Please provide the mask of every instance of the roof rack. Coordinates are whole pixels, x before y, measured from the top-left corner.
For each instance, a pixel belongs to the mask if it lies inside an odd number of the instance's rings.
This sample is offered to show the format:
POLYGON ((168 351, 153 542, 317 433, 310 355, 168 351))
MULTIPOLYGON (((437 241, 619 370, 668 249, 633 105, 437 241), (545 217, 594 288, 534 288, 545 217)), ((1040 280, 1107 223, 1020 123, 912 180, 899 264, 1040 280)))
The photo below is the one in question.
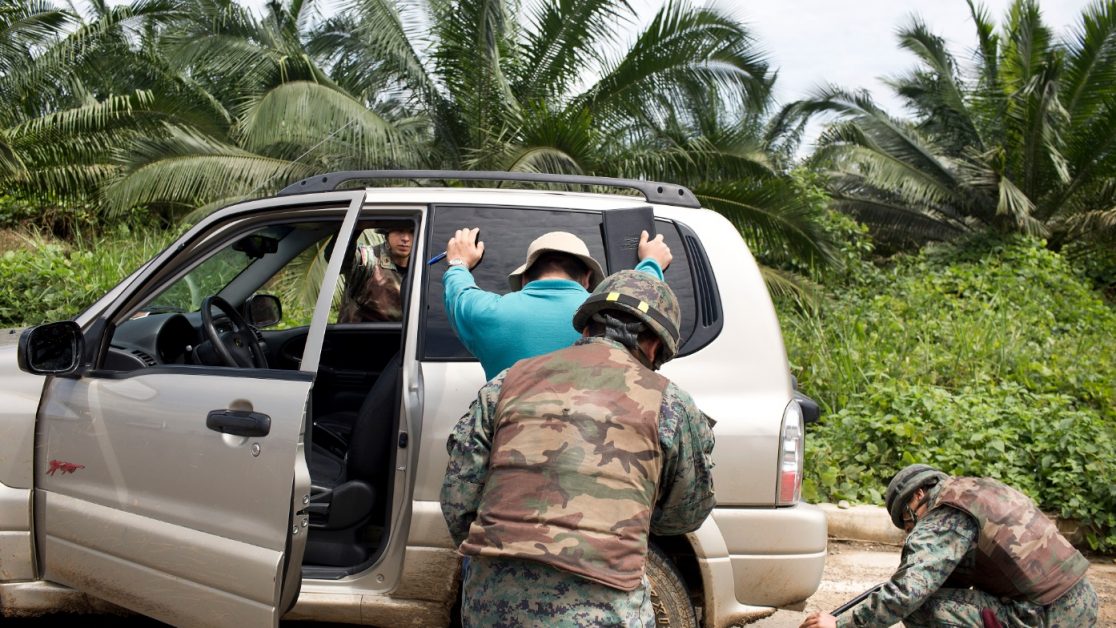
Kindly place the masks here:
POLYGON ((504 181, 575 185, 588 185, 632 189, 641 192, 647 201, 660 204, 696 208, 702 207, 694 194, 687 188, 679 185, 639 180, 589 176, 495 171, 411 170, 367 170, 332 172, 307 178, 287 186, 279 192, 279 196, 316 192, 333 191, 342 183, 355 180, 414 179, 432 179, 470 181, 504 181))

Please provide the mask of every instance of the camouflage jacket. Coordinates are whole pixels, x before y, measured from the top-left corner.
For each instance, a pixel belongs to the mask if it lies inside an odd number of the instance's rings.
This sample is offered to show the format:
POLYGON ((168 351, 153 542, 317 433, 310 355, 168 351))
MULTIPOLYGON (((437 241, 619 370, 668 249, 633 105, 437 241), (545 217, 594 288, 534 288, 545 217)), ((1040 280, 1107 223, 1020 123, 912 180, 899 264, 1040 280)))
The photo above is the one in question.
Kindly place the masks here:
MULTIPOLYGON (((977 551, 982 531, 975 518, 962 510, 951 507, 931 508, 917 523, 905 540, 900 566, 884 586, 850 611, 838 617, 838 627, 859 626, 886 627, 894 625, 916 611, 932 596, 943 588, 965 588, 973 585, 973 574, 977 567, 977 551)), ((1036 605, 1030 601, 1003 599, 1003 605, 1011 615, 1028 616, 1036 605), (1015 606, 1019 612, 1010 612, 1015 606)), ((930 505, 938 504, 945 482, 930 491, 930 505)))
POLYGON ((946 508, 930 511, 919 520, 905 540, 900 566, 884 586, 855 607, 837 618, 839 628, 852 626, 885 628, 896 624, 922 606, 927 599, 940 589, 975 546, 979 530, 974 520, 963 512, 946 508))
POLYGON ((398 267, 391 258, 386 242, 373 246, 359 246, 355 252, 352 267, 347 276, 345 293, 338 316, 338 322, 345 323, 377 321, 398 321, 402 319, 401 285, 407 269, 398 267))
POLYGON ((973 586, 1000 598, 1025 599, 1041 605, 1051 604, 1083 577, 1088 568, 1088 561, 1059 533, 1055 524, 1042 513, 1027 496, 1000 482, 990 478, 957 477, 945 480, 936 497, 930 501, 930 508, 951 507, 963 511, 975 519, 980 529, 972 571, 967 573, 960 586, 973 586))
POLYGON ((599 338, 579 340, 573 347, 519 363, 490 381, 451 434, 447 446, 450 458, 442 491, 442 509, 453 538, 463 553, 517 557, 538 561, 620 589, 638 588, 642 578, 648 531, 660 534, 681 534, 698 528, 714 505, 711 472, 712 431, 686 392, 639 364, 621 344, 599 338), (525 429, 541 440, 529 446, 516 436, 525 429), (514 519, 529 525, 509 526, 514 519))

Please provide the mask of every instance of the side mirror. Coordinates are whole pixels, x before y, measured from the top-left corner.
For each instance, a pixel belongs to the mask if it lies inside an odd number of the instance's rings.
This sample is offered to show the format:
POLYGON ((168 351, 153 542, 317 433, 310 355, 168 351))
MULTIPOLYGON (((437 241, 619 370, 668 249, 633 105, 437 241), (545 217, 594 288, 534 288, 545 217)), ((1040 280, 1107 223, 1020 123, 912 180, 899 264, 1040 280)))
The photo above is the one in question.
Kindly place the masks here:
POLYGON ((796 390, 794 394, 795 399, 799 402, 803 417, 803 422, 807 425, 816 423, 820 420, 821 414, 820 405, 814 400, 808 396, 796 390))
POLYGON ((280 300, 277 296, 268 294, 256 294, 249 298, 245 307, 247 321, 255 327, 264 328, 277 324, 282 320, 282 309, 280 300))
POLYGON ((821 411, 820 405, 810 397, 799 391, 797 377, 792 374, 791 380, 794 398, 798 401, 802 411, 804 424, 808 425, 813 423, 817 423, 820 419, 821 411))
POLYGON ((74 321, 61 321, 31 328, 23 332, 19 340, 18 355, 18 364, 21 369, 32 374, 45 375, 70 375, 77 371, 81 364, 81 360, 84 353, 84 338, 80 327, 74 321))

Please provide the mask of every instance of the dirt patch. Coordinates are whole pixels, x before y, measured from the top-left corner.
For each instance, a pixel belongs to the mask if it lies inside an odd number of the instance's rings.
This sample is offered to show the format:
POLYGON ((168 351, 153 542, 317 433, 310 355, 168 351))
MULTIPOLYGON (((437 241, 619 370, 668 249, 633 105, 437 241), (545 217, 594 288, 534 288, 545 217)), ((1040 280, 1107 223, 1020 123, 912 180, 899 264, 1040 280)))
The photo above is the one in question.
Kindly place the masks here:
MULTIPOLYGON (((900 547, 887 545, 855 542, 836 542, 831 540, 820 586, 817 592, 807 600, 802 611, 781 610, 772 617, 748 624, 748 628, 793 628, 799 625, 807 612, 818 610, 830 611, 873 585, 888 580, 899 563, 900 547)), ((1116 558, 1109 556, 1090 556, 1090 568, 1088 576, 1100 598, 1100 611, 1097 626, 1116 626, 1116 558)))
POLYGON ((1088 576, 1098 594, 1100 601, 1100 613, 1098 617, 1098 626, 1116 626, 1116 558, 1110 557, 1097 558, 1092 556, 1090 560, 1091 565, 1088 576))
POLYGON ((26 237, 18 232, 8 229, 0 229, 0 253, 12 250, 16 250, 27 249, 31 246, 26 237))

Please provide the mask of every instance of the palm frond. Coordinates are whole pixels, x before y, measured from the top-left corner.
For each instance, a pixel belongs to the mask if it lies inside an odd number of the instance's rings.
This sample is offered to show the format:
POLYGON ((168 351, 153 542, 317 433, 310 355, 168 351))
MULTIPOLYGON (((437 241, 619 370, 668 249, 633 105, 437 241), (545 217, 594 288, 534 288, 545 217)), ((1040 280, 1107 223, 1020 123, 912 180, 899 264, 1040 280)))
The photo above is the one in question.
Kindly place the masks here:
POLYGON ((537 2, 528 18, 528 26, 522 46, 523 74, 513 82, 514 92, 523 100, 541 100, 568 93, 569 81, 578 79, 591 68, 603 65, 603 42, 616 42, 617 22, 630 21, 635 17, 625 3, 608 0, 559 0, 555 2, 537 2))
POLYGON ((1085 8, 1079 25, 1073 27, 1065 47, 1066 52, 1065 71, 1060 80, 1060 91, 1064 105, 1072 121, 1087 121, 1111 100, 1109 86, 1116 84, 1116 2, 1108 0, 1095 3, 1085 8))
POLYGON ((241 135, 244 148, 254 152, 266 152, 271 145, 290 144, 307 147, 308 152, 327 143, 325 150, 341 151, 354 167, 405 167, 417 165, 413 150, 414 142, 390 123, 345 93, 311 82, 288 82, 268 91, 250 107, 242 119, 241 135))
POLYGON ((985 7, 970 0, 966 0, 969 7, 971 17, 976 28, 977 41, 976 56, 981 88, 986 90, 994 88, 999 82, 999 54, 1000 42, 990 15, 985 7))
POLYGON ((997 206, 997 214, 1010 218, 1013 223, 1023 231, 1031 235, 1040 236, 1048 235, 1047 229, 1043 223, 1033 218, 1034 205, 1030 198, 1009 179, 1005 177, 1000 179, 999 192, 999 202, 997 206))
POLYGON ((858 177, 838 175, 831 180, 828 190, 833 200, 832 205, 834 209, 850 215, 872 228, 874 237, 886 242, 913 243, 949 240, 971 231, 970 227, 953 212, 941 211, 944 206, 926 206, 916 207, 884 191, 865 185, 858 177))
POLYGON ((501 64, 501 59, 512 45, 507 32, 508 8, 503 0, 460 0, 456 2, 438 4, 435 25, 438 43, 434 57, 436 68, 455 110, 453 123, 442 127, 456 136, 451 140, 460 146, 481 145, 488 136, 497 134, 515 117, 519 104, 501 64))
POLYGON ((18 152, 14 150, 5 136, 3 130, 0 130, 0 183, 3 183, 18 179, 23 179, 26 175, 26 167, 18 152))
POLYGON ((773 267, 761 265, 760 271, 770 294, 776 299, 789 299, 802 309, 814 310, 821 304, 824 293, 819 285, 798 274, 773 267))
POLYGON ((165 138, 137 139, 121 159, 125 169, 125 173, 105 188, 105 199, 110 211, 122 211, 135 206, 160 203, 188 209, 219 199, 274 190, 286 183, 313 174, 310 169, 298 163, 258 155, 178 127, 172 127, 165 138))
POLYGON ((422 3, 396 2, 392 0, 349 0, 341 6, 341 13, 327 20, 312 33, 307 44, 307 51, 323 59, 340 85, 354 94, 366 94, 370 98, 380 98, 385 91, 417 94, 419 101, 431 106, 439 100, 438 83, 432 74, 429 56, 422 54, 434 45, 428 33, 430 17, 421 10, 422 3))
POLYGON ((766 60, 757 50, 750 34, 741 24, 714 10, 693 8, 681 1, 671 1, 663 6, 621 59, 609 68, 601 79, 573 101, 573 107, 588 107, 604 125, 615 119, 656 119, 661 103, 706 102, 710 89, 742 104, 759 108, 767 105, 772 80, 766 60))
POLYGON ((95 22, 84 24, 57 43, 51 46, 29 63, 22 65, 19 72, 6 77, 6 89, 18 92, 46 84, 62 84, 79 91, 80 74, 98 60, 99 47, 121 39, 125 27, 138 26, 155 19, 172 19, 180 15, 178 0, 140 0, 131 5, 111 7, 95 22))
POLYGON ((1087 239, 1099 239, 1113 241, 1116 237, 1116 208, 1110 207, 1103 209, 1093 210, 1070 215, 1058 225, 1059 228, 1078 238, 1087 239))
POLYGON ((783 178, 769 177, 764 179, 741 182, 703 182, 694 186, 694 192, 706 208, 712 209, 728 218, 740 231, 754 252, 768 260, 785 262, 791 259, 797 259, 810 266, 819 267, 836 263, 832 238, 821 226, 817 216, 817 209, 783 178))
POLYGON ((41 0, 31 0, 23 2, 0 5, 0 76, 9 75, 18 67, 48 46, 57 35, 75 19, 71 13, 56 8, 48 2, 41 0))
POLYGON ((947 51, 944 40, 930 32, 923 21, 917 19, 899 33, 900 46, 914 53, 930 71, 920 70, 905 77, 888 81, 898 94, 907 98, 908 105, 919 112, 920 127, 933 133, 944 140, 950 135, 949 142, 955 153, 963 146, 976 146, 981 149, 984 144, 964 97, 964 87, 960 82, 955 61, 947 51))

